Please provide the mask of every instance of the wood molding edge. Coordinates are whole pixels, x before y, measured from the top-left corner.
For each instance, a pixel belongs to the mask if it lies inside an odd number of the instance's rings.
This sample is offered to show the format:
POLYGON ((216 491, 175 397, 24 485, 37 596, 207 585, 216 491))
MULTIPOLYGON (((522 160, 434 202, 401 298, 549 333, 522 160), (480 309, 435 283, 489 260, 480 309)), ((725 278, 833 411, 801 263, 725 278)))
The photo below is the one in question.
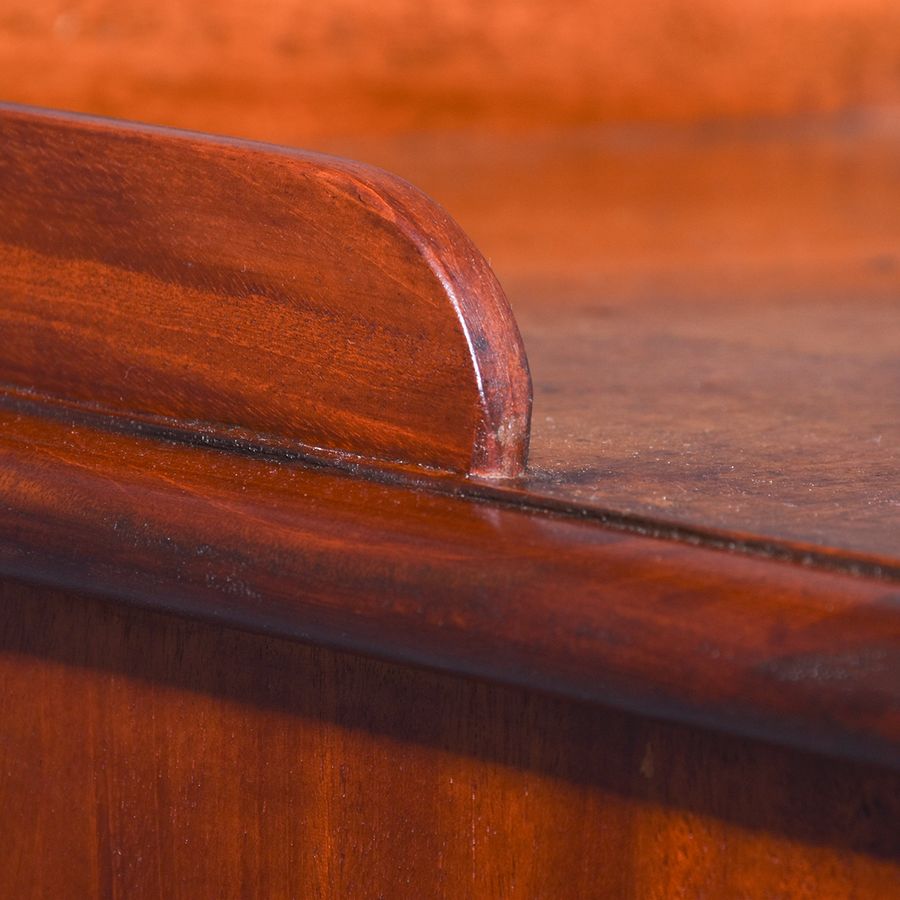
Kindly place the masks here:
POLYGON ((137 422, 173 424, 181 431, 283 444, 326 460, 342 454, 375 462, 491 477, 517 476, 526 464, 532 387, 522 341, 502 289, 482 255, 445 211, 410 184, 381 170, 356 162, 273 146, 58 112, 0 104, 0 325, 6 337, 0 350, 0 385, 14 393, 137 422))

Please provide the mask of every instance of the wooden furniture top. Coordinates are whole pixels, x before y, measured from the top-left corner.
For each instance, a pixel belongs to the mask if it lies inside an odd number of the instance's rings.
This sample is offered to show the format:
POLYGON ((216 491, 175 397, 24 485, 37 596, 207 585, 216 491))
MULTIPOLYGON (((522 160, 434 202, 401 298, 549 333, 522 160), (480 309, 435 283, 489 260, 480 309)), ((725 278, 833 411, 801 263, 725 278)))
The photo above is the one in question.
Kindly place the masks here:
POLYGON ((567 509, 627 527, 792 559, 896 576, 900 552, 900 213, 900 135, 894 127, 860 124, 852 128, 799 123, 698 129, 591 129, 513 137, 473 135, 342 141, 328 145, 401 171, 448 207, 488 257, 504 286, 523 335, 534 379, 534 411, 528 472, 515 488, 522 502, 567 509))
MULTIPOLYGON (((502 273, 534 367, 533 457, 523 475, 486 478, 466 462, 479 449, 471 428, 459 444, 442 428, 444 393, 416 406, 455 449, 446 458, 425 458, 416 432, 403 462, 440 463, 436 468, 386 465, 380 449, 349 465, 336 453, 320 458, 267 437, 269 394, 240 408, 253 416, 238 435, 206 428, 235 398, 209 390, 194 395, 192 380, 159 364, 157 380, 114 395, 117 371, 128 369, 126 346, 153 348, 146 335, 160 336, 158 290, 191 299, 192 276, 159 260, 192 261, 190 247, 217 253, 214 236, 192 230, 185 209, 220 210, 229 167, 207 170, 208 188, 157 200, 161 158, 144 145, 133 150, 135 127, 89 124, 110 137, 79 157, 59 195, 39 187, 3 194, 15 214, 3 228, 3 286, 3 310, 11 327, 42 340, 6 342, 0 354, 9 389, 0 408, 1 572, 372 654, 515 683, 894 765, 900 764, 900 612, 897 601, 896 340, 896 135, 853 141, 778 135, 665 146, 632 133, 538 143, 464 137, 429 148, 414 141, 369 146, 368 158, 388 157, 455 209, 502 273), (142 329, 109 318, 108 346, 95 333, 112 306, 100 305, 93 330, 67 320, 89 296, 128 304, 134 269, 157 283, 134 309, 142 329), (109 217, 122 188, 107 160, 117 145, 128 146, 142 203, 121 218, 109 217), (135 213, 154 226, 167 207, 185 241, 135 233, 130 242, 88 240, 110 227, 120 234, 135 213), (154 415, 177 418, 179 426, 131 413, 150 396, 154 415), (43 215, 72 240, 42 239, 43 215), (64 211, 77 201, 101 214, 76 220, 64 211)), ((279 230, 303 228, 303 216, 272 220, 243 193, 254 228, 229 264, 218 258, 202 281, 212 294, 190 308, 207 314, 212 300, 249 302, 263 319, 287 308, 277 253, 250 290, 230 291, 228 275, 269 247, 294 247, 279 230)), ((231 145, 249 182, 255 165, 297 156, 151 131, 167 147, 191 147, 205 167, 209 148, 231 145)), ((391 310, 394 265, 429 277, 440 311, 455 310, 428 267, 398 251, 370 284, 391 310)), ((25 171, 40 172, 42 155, 13 140, 5 143, 7 186, 25 171)), ((472 360, 461 355, 450 393, 478 404, 472 360)), ((202 340, 203 322, 188 317, 170 340, 202 340)), ((391 215, 370 218, 383 240, 399 239, 391 215)), ((305 265, 343 262, 324 240, 305 265)), ((4 127, 31 120, 30 113, 6 111, 4 127)), ((502 371, 522 371, 515 343, 502 371)), ((350 271, 366 274, 351 253, 350 271)))

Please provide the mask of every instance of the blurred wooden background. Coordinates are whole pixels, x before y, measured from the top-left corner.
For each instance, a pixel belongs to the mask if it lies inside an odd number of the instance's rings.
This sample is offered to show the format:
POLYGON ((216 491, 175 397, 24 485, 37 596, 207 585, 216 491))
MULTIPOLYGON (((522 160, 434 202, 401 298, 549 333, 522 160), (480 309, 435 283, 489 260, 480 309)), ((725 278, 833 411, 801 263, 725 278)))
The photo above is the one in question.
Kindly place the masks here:
POLYGON ((900 102, 900 4, 894 0, 615 0, 606 3, 503 0, 380 0, 334 0, 323 5, 286 0, 68 0, 5 0, 0 11, 0 95, 5 99, 292 143, 308 142, 318 137, 468 127, 508 130, 566 124, 830 116, 861 109, 884 110, 900 102))

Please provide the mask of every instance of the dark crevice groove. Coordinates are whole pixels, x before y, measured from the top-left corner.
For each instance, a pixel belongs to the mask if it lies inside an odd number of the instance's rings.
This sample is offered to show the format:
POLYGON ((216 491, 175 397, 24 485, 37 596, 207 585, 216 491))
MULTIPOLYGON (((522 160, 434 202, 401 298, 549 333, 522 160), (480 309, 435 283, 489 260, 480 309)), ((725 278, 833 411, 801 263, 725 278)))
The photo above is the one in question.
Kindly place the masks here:
POLYGON ((7 408, 121 434, 140 436, 258 458, 332 469, 358 478, 544 514, 578 519, 633 534, 835 572, 900 583, 900 562, 845 550, 673 522, 648 516, 571 503, 527 492, 516 479, 492 481, 465 477, 398 460, 370 459, 326 449, 301 445, 278 437, 253 434, 236 427, 209 423, 173 421, 156 417, 130 417, 8 386, 0 386, 0 403, 7 408))

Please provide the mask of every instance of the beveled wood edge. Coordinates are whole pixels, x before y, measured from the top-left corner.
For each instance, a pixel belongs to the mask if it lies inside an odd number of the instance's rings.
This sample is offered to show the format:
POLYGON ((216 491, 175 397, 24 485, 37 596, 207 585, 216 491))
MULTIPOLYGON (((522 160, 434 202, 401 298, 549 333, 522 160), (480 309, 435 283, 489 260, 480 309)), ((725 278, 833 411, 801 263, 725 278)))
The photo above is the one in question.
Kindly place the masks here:
MULTIPOLYGON (((505 294, 485 258, 447 212, 423 192, 396 175, 367 164, 323 154, 242 139, 219 136, 57 110, 0 102, 0 117, 36 117, 96 131, 125 132, 195 142, 254 153, 273 154, 319 164, 324 180, 334 180, 338 192, 350 185, 356 200, 389 210, 389 220, 433 274, 457 318, 468 347, 480 409, 468 474, 490 479, 515 477, 524 471, 528 453, 532 400, 531 378, 523 342, 505 294)), ((324 448, 315 443, 280 440, 278 435, 257 435, 262 443, 281 443, 306 456, 326 462, 357 457, 387 468, 432 467, 413 458, 373 458, 355 452, 354 446, 324 448)), ((167 422, 173 433, 186 434, 189 442, 204 443, 210 431, 226 443, 231 433, 240 432, 253 443, 253 430, 236 427, 221 428, 200 416, 197 420, 167 422)), ((43 397, 39 390, 27 393, 37 403, 83 406, 88 414, 104 413, 99 405, 83 404, 65 397, 43 397)), ((107 410, 111 418, 154 424, 153 416, 127 415, 107 410)), ((19 388, 3 386, 15 394, 19 388)))
POLYGON ((225 430, 205 423, 192 423, 188 429, 177 421, 146 417, 124 418, 0 384, 0 409, 19 410, 24 413, 110 432, 173 441, 199 448, 209 448, 286 463, 299 463, 315 467, 325 466, 370 481, 478 501, 598 524, 608 529, 821 570, 900 583, 900 559, 864 553, 840 547, 771 537, 761 534, 695 525, 657 515, 620 512, 597 506, 569 502, 549 496, 531 493, 514 477, 460 476, 397 461, 376 461, 346 452, 331 452, 318 447, 312 453, 291 442, 234 428, 225 430))
POLYGON ((900 768, 900 612, 896 584, 610 530, 594 522, 414 490, 309 467, 177 445, 22 414, 8 421, 0 445, 0 574, 226 625, 519 686, 834 755, 900 768))
POLYGON ((610 510, 599 506, 573 503, 546 495, 534 494, 522 488, 518 478, 459 476, 397 461, 376 461, 345 452, 330 452, 319 447, 312 453, 289 441, 232 428, 226 430, 204 423, 192 423, 188 429, 177 421, 142 417, 122 418, 0 384, 0 409, 19 410, 23 413, 109 432, 172 441, 199 448, 209 448, 278 462, 327 467, 370 481, 540 513, 591 522, 608 529, 821 570, 900 584, 900 559, 858 552, 839 547, 771 537, 756 533, 700 526, 659 516, 610 510))

